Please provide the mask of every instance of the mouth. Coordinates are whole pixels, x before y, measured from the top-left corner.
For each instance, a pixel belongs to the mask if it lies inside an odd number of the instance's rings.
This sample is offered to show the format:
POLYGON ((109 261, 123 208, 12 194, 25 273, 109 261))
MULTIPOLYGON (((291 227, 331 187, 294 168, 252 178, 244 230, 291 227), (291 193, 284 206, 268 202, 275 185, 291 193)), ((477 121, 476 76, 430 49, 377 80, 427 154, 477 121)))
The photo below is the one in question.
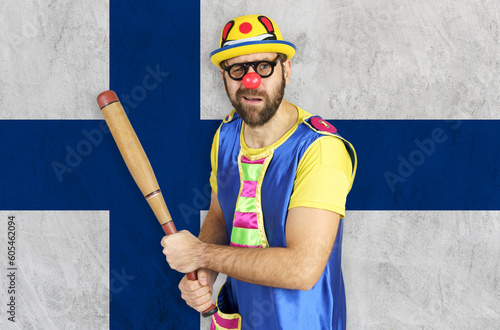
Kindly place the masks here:
POLYGON ((242 96, 242 97, 246 102, 247 103, 253 104, 257 104, 261 102, 262 100, 262 98, 251 96, 242 96))

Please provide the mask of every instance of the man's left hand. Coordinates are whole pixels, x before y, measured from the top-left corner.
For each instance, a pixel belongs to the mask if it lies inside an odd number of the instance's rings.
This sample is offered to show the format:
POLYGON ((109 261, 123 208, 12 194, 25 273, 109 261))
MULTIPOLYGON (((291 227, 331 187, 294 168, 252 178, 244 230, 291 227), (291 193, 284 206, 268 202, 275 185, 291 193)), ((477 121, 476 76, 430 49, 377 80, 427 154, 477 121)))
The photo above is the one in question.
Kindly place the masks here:
POLYGON ((202 248, 204 243, 190 233, 189 231, 185 230, 163 237, 161 244, 164 248, 162 252, 166 255, 166 259, 172 269, 176 270, 182 273, 187 273, 202 268, 202 248))

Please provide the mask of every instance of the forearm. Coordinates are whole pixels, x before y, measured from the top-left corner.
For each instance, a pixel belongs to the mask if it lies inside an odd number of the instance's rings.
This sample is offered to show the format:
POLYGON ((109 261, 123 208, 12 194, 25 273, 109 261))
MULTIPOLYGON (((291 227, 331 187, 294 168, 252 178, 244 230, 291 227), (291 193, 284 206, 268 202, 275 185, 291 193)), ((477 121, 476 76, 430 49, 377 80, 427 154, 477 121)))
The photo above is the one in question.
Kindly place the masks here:
POLYGON ((167 260, 172 268, 185 273, 202 268, 209 269, 214 272, 220 272, 238 280, 261 285, 291 289, 307 290, 313 287, 321 276, 327 263, 334 244, 340 217, 338 214, 326 210, 298 207, 290 210, 287 219, 287 246, 282 248, 245 248, 228 246, 223 216, 217 216, 223 212, 215 212, 215 223, 210 216, 206 225, 204 224, 201 237, 205 242, 195 237, 187 231, 181 231, 177 234, 163 237, 162 243, 167 260), (207 239, 217 243, 206 243, 207 239), (307 226, 304 226, 304 219, 307 219, 307 226))
MULTIPOLYGON (((227 238, 225 224, 224 219, 219 217, 215 214, 209 210, 201 228, 198 238, 201 241, 207 243, 219 245, 227 245, 227 238)), ((218 275, 218 271, 206 269, 209 272, 211 272, 212 278, 211 285, 215 281, 218 275)))
POLYGON ((202 242, 221 245, 226 245, 228 244, 224 219, 220 219, 209 211, 206 217, 200 230, 200 233, 198 237, 202 242))
POLYGON ((284 248, 258 248, 254 249, 208 244, 204 244, 201 252, 203 267, 228 275, 230 277, 243 281, 261 285, 291 289, 308 290, 314 285, 321 274, 325 265, 311 264, 311 257, 315 251, 308 250, 309 259, 304 252, 296 249, 284 248))

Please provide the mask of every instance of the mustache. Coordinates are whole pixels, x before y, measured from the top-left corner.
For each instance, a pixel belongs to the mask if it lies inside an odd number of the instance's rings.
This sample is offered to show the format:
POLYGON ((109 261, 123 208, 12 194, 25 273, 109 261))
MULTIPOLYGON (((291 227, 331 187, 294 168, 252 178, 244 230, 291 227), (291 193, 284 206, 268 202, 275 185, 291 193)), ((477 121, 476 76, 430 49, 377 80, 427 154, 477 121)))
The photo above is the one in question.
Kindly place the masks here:
POLYGON ((261 92, 257 90, 253 89, 242 88, 244 89, 240 89, 236 92, 236 96, 239 97, 243 96, 250 97, 254 97, 265 98, 266 94, 265 92, 261 92))

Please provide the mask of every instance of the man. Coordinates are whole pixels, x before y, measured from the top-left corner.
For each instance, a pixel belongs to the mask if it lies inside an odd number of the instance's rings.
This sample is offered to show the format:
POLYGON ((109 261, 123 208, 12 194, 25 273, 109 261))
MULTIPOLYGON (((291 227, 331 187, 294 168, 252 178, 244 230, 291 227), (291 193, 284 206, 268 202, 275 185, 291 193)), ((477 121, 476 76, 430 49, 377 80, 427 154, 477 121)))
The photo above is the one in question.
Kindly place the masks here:
POLYGON ((220 48, 211 53, 211 60, 219 68, 226 92, 235 110, 224 119, 214 138, 211 157, 212 169, 210 181, 212 188, 211 204, 198 239, 186 231, 163 238, 162 243, 167 260, 172 268, 185 273, 198 270, 198 281, 189 281, 185 276, 179 285, 183 297, 188 305, 201 312, 211 306, 212 286, 219 272, 228 275, 227 281, 219 293, 217 301, 219 312, 213 316, 212 329, 344 329, 346 322, 344 285, 340 266, 341 256, 342 224, 346 198, 354 179, 357 158, 351 144, 340 137, 332 125, 283 99, 285 86, 291 81, 291 59, 295 53, 295 46, 284 40, 277 26, 268 16, 249 15, 236 18, 225 25, 221 35, 220 48))

